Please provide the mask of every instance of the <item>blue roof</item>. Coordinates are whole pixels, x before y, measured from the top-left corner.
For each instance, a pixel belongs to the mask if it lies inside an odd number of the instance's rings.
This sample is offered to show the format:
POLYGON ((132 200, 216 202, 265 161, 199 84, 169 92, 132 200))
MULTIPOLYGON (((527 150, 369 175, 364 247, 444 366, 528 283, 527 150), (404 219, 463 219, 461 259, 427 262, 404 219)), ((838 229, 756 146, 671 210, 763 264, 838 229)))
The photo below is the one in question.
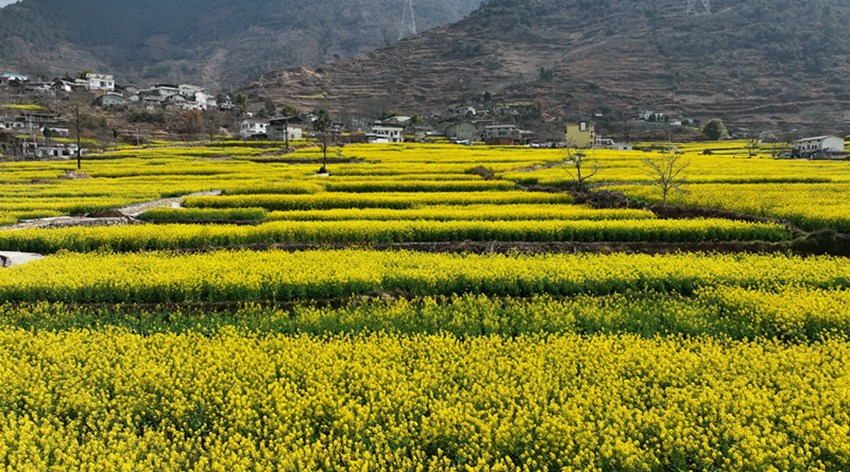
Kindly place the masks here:
POLYGON ((1 76, 18 79, 23 80, 27 80, 28 78, 27 76, 15 74, 10 73, 0 72, 0 76, 1 76))

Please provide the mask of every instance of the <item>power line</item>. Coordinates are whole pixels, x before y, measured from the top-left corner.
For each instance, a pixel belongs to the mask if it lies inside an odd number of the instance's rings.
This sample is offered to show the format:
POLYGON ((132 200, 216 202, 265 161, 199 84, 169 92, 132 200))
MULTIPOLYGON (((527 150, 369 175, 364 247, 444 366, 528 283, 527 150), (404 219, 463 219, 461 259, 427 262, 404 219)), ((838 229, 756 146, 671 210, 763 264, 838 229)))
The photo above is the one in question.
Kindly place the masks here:
POLYGON ((411 35, 416 35, 417 31, 413 6, 413 0, 406 0, 406 2, 402 17, 401 26, 399 36, 399 40, 411 35))

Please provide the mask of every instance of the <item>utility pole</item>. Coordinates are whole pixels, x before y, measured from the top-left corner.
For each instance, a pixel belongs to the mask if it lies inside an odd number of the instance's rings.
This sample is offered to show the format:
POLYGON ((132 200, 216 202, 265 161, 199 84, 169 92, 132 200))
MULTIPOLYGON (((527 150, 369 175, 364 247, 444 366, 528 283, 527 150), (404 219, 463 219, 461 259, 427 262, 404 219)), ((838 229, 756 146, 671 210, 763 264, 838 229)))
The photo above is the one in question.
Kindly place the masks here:
POLYGON ((286 154, 290 153, 289 152, 289 137, 288 122, 289 118, 287 115, 285 118, 285 136, 286 150, 286 154))
POLYGON ((82 123, 81 116, 81 110, 80 112, 81 104, 79 103, 75 103, 73 108, 74 112, 74 119, 76 135, 77 147, 77 171, 81 170, 81 127, 82 123))

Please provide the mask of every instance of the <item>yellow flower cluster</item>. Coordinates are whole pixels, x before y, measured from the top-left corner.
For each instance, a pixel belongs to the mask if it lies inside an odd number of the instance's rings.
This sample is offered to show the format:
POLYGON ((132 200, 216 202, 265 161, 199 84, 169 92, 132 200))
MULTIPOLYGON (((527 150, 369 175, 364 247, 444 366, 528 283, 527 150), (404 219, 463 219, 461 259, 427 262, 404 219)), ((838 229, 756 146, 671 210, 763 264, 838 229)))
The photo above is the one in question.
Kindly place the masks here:
POLYGON ((560 336, 478 337, 463 342, 452 336, 256 336, 225 330, 214 336, 165 334, 142 336, 119 331, 30 332, 11 329, 0 333, 0 453, 8 470, 199 471, 311 470, 446 471, 773 470, 842 471, 850 461, 850 421, 847 414, 850 343, 836 340, 792 347, 769 341, 744 343, 675 337, 647 339, 630 336, 560 336))
MULTIPOLYGON (((850 232, 850 187, 846 184, 754 184, 740 185, 718 184, 689 185, 687 192, 673 192, 669 198, 672 203, 720 208, 760 216, 786 219, 807 230, 830 228, 845 232, 850 232)), ((618 187, 632 198, 648 201, 661 201, 657 190, 646 186, 618 187)))
POLYGON ((600 294, 629 291, 654 291, 690 294, 701 288, 720 285, 777 289, 791 285, 827 289, 845 287, 850 281, 850 259, 821 257, 807 259, 777 255, 720 255, 684 254, 653 256, 616 254, 606 256, 594 255, 484 256, 461 254, 433 254, 402 251, 382 252, 363 250, 268 252, 228 251, 186 255, 159 252, 124 254, 62 254, 4 271, 0 284, 0 300, 15 301, 114 302, 142 302, 272 300, 282 301, 343 297, 379 290, 398 290, 414 294, 449 295, 455 293, 482 293, 496 295, 528 296, 544 293, 555 295, 600 294))
POLYGON ((640 220, 656 218, 652 212, 641 210, 597 210, 577 205, 515 204, 505 204, 503 205, 478 205, 456 206, 437 205, 405 210, 379 209, 343 209, 302 211, 272 212, 265 219, 272 221, 282 220, 289 221, 331 221, 354 220, 383 220, 388 221, 411 220, 430 220, 445 221, 468 220, 500 220, 504 221, 531 220, 640 220))
POLYGON ((569 242, 610 242, 691 242, 740 240, 779 241, 792 239, 788 229, 773 224, 751 223, 717 219, 676 221, 672 220, 644 219, 640 220, 592 220, 488 221, 475 220, 438 221, 416 220, 384 221, 362 220, 327 221, 278 221, 255 226, 215 225, 159 225, 107 227, 74 227, 55 229, 34 229, 0 233, 0 249, 46 253, 52 253, 64 249, 84 252, 99 249, 122 251, 197 248, 210 246, 223 247, 257 243, 385 243, 471 241, 569 242))
POLYGON ((308 210, 347 208, 370 208, 409 209, 424 205, 456 205, 532 203, 536 204, 573 203, 573 198, 568 194, 534 193, 509 191, 511 192, 439 192, 411 194, 407 193, 392 193, 358 194, 329 192, 312 195, 243 195, 216 197, 189 197, 185 202, 186 208, 227 208, 258 207, 273 211, 308 210))

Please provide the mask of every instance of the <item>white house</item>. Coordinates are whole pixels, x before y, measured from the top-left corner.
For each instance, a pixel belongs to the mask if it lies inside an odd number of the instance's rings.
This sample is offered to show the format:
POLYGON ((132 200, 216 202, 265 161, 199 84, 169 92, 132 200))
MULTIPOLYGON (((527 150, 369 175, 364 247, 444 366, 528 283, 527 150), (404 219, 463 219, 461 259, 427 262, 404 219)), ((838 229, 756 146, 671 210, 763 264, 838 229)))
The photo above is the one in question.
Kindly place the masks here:
POLYGON ((211 98, 204 88, 192 85, 183 84, 178 87, 178 93, 186 99, 183 108, 187 110, 205 110, 216 105, 214 99, 212 104, 209 103, 211 98))
POLYGON ((248 137, 265 134, 267 134, 269 122, 263 120, 245 119, 241 124, 241 128, 240 133, 243 138, 248 137))
POLYGON ((4 116, 0 118, 0 129, 7 130, 18 128, 24 128, 25 124, 24 122, 16 119, 17 118, 4 116))
POLYGON ((844 153, 844 138, 833 136, 821 136, 803 139, 793 142, 793 155, 800 157, 807 157, 819 153, 844 153))
POLYGON ((303 129, 301 125, 293 124, 290 122, 293 118, 285 118, 277 118, 269 120, 267 128, 267 133, 270 140, 277 141, 284 141, 288 139, 291 141, 303 139, 303 129))
MULTIPOLYGON (((63 160, 68 160, 77 155, 77 146, 73 144, 54 143, 48 146, 43 144, 38 143, 26 142, 23 146, 24 155, 40 159, 63 160)), ((81 155, 86 153, 87 149, 81 149, 80 152, 81 155)))
POLYGON ((371 142, 378 143, 399 143, 403 142, 403 134, 404 126, 402 125, 388 124, 377 122, 372 124, 371 128, 371 132, 374 136, 371 142))
POLYGON ((500 138, 519 139, 521 136, 521 131, 514 125, 494 125, 490 126, 485 126, 484 135, 484 139, 495 139, 500 138))
POLYGON ((87 85, 86 87, 88 92, 102 93, 114 91, 115 85, 114 78, 112 75, 89 73, 86 76, 87 85))

